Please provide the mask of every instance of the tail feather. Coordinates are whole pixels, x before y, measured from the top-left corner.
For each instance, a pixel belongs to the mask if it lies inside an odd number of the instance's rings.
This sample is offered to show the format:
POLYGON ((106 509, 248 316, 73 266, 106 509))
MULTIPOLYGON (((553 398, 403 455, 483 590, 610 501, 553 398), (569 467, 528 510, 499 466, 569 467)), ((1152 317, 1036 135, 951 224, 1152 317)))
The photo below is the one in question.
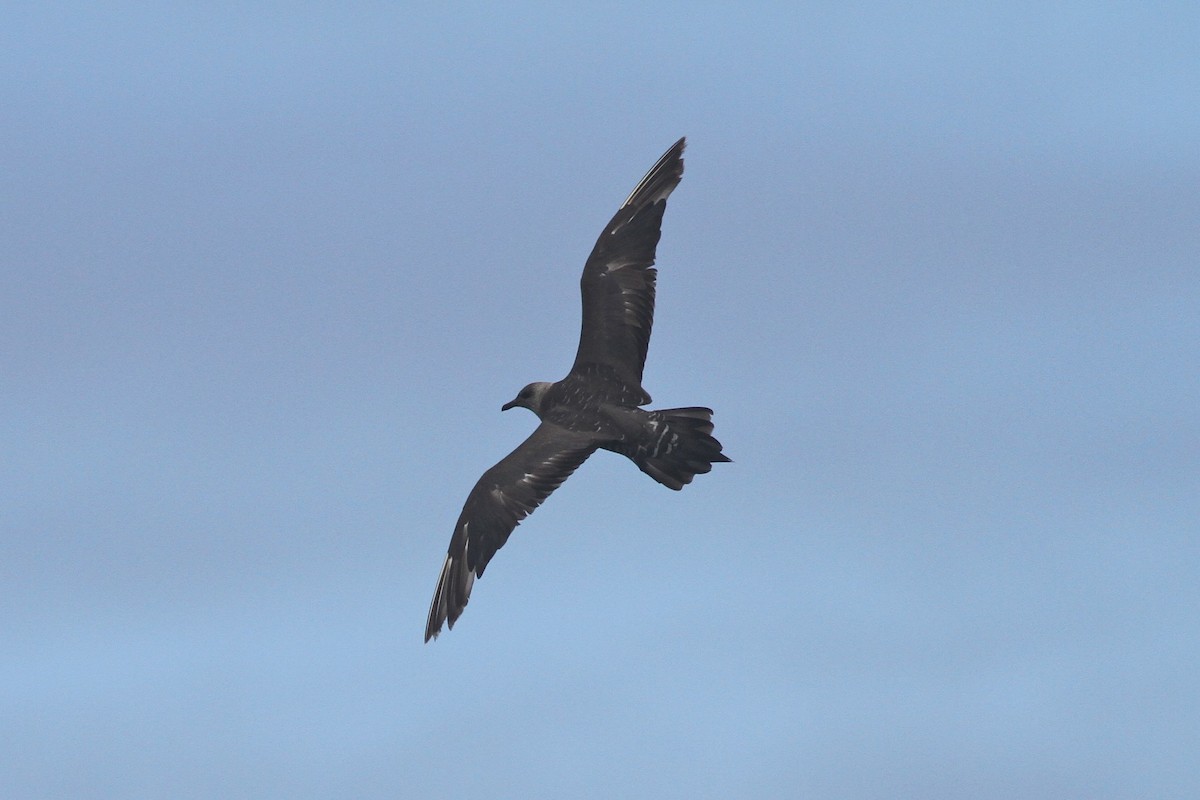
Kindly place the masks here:
POLYGON ((713 437, 712 409, 700 407, 653 410, 645 429, 646 436, 626 453, 642 471, 670 489, 679 490, 692 481, 695 475, 709 473, 713 463, 732 461, 722 451, 722 444, 713 437))

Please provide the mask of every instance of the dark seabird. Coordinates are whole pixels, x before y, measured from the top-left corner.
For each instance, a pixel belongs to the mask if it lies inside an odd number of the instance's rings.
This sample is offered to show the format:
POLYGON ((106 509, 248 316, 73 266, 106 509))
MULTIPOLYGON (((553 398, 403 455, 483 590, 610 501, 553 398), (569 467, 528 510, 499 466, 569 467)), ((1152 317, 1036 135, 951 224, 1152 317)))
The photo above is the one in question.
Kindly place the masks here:
POLYGON ((444 622, 452 628, 466 606, 474 582, 517 525, 598 448, 627 456, 644 472, 670 489, 679 490, 697 474, 708 473, 713 463, 730 461, 712 434, 711 409, 700 407, 648 410, 639 407, 652 401, 641 382, 653 317, 656 271, 653 267, 666 200, 683 177, 683 137, 664 154, 631 193, 602 232, 586 262, 581 279, 582 325, 577 355, 569 374, 558 382, 532 382, 501 410, 522 406, 537 414, 541 423, 521 445, 482 475, 468 496, 455 527, 428 616, 425 641, 437 636, 444 622))

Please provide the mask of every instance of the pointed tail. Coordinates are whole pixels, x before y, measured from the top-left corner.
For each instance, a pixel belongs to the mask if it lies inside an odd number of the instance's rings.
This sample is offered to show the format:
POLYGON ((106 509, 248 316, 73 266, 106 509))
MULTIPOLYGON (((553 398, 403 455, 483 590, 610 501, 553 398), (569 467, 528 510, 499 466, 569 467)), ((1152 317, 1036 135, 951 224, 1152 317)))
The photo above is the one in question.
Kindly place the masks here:
POLYGON ((712 409, 699 407, 651 410, 645 437, 627 453, 640 469, 660 483, 676 491, 692 481, 695 475, 710 472, 713 463, 732 461, 722 451, 722 444, 713 437, 712 409))

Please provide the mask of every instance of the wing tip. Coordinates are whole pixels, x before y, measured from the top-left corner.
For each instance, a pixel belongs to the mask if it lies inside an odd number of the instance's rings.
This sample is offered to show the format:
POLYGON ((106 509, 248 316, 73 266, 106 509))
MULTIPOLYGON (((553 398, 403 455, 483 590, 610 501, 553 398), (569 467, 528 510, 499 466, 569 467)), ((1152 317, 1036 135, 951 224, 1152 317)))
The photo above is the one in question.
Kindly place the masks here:
POLYGON ((686 136, 679 138, 659 159, 637 185, 623 203, 621 207, 638 206, 664 199, 670 194, 682 179, 684 164, 682 156, 687 144, 686 136))
POLYGON ((430 607, 425 632, 425 643, 437 638, 442 631, 443 623, 450 631, 468 603, 475 576, 475 572, 466 566, 466 556, 465 551, 460 558, 448 553, 444 563, 430 607))

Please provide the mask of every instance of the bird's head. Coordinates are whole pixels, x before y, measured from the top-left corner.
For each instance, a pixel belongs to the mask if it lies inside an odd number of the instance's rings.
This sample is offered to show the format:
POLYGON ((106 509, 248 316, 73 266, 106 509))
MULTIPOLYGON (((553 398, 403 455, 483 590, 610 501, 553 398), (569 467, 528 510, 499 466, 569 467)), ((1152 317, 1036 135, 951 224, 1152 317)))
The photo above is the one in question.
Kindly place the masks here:
POLYGON ((515 398, 502 406, 502 411, 517 407, 525 407, 540 415, 540 411, 543 399, 552 384, 548 382, 535 382, 529 384, 522 389, 515 398))

